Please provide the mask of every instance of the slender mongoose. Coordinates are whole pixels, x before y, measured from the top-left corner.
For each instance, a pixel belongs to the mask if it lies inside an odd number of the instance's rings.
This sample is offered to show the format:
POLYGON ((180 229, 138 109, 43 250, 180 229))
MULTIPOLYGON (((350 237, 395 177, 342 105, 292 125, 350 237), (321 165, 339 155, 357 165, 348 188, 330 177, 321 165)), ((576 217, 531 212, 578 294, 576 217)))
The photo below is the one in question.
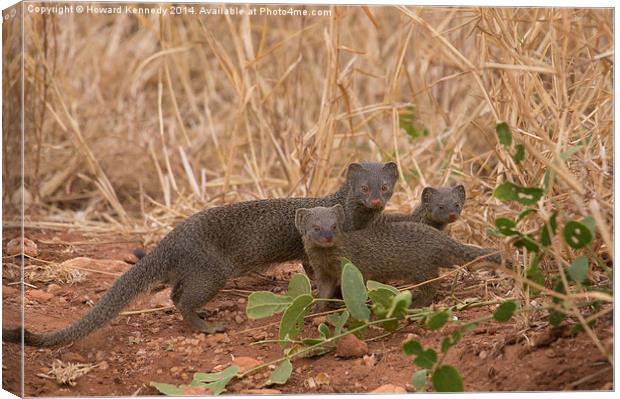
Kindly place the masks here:
MULTIPOLYGON (((459 243, 444 233, 426 224, 410 222, 386 222, 382 220, 355 231, 344 231, 345 211, 341 205, 337 204, 331 207, 302 208, 297 210, 295 224, 301 234, 308 260, 315 273, 319 298, 333 298, 340 281, 341 266, 341 258, 345 257, 358 267, 365 278, 385 282, 394 279, 416 283, 420 283, 438 276, 438 268, 456 265, 462 265, 477 258, 497 251, 459 243)), ((421 292, 414 300, 415 306, 426 306, 432 301, 434 290, 430 283, 419 288, 421 292)), ((502 259, 500 254, 488 255, 488 261, 501 264, 502 259)), ((324 303, 320 302, 317 309, 324 309, 324 303)))
MULTIPOLYGON (((262 269, 274 264, 304 258, 303 244, 299 233, 295 226, 295 213, 297 209, 341 204, 346 215, 342 224, 345 230, 363 227, 380 213, 391 196, 398 176, 396 163, 352 163, 348 168, 345 183, 334 193, 322 198, 296 198, 259 200, 236 203, 201 211, 193 215, 177 226, 160 241, 158 245, 118 279, 95 306, 82 317, 62 330, 48 333, 34 333, 24 329, 23 335, 25 344, 35 346, 52 346, 69 343, 81 338, 110 321, 139 293, 147 290, 155 282, 165 282, 172 285, 171 299, 187 323, 194 329, 208 333, 220 331, 221 327, 201 319, 196 312, 218 293, 228 279, 262 269)), ((22 334, 20 328, 3 330, 3 340, 11 342, 21 342, 22 334)))

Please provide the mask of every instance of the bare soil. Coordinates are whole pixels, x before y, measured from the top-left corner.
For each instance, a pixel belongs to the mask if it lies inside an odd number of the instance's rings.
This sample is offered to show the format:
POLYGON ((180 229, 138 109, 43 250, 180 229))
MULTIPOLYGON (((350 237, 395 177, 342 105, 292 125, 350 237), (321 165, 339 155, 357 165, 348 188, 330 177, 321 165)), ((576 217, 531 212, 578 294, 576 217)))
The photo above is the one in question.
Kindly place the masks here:
MULTIPOLYGON (((264 274, 234 279, 206 308, 209 319, 226 324, 227 333, 208 336, 191 331, 184 325, 178 312, 172 309, 118 316, 108 325, 80 341, 60 348, 25 348, 25 396, 66 396, 153 395, 158 393, 148 382, 153 381, 181 384, 191 381, 193 373, 220 370, 237 357, 249 357, 265 362, 281 357, 280 345, 274 343, 251 345, 257 341, 277 337, 277 318, 250 321, 244 314, 248 292, 259 290, 284 291, 291 274, 302 270, 299 264, 280 265, 264 274), (43 377, 57 358, 65 362, 95 364, 99 366, 75 380, 76 386, 61 385, 56 380, 43 377)), ((526 323, 522 318, 505 323, 487 322, 478 327, 449 352, 445 361, 459 369, 463 377, 466 391, 612 390, 612 369, 586 334, 570 335, 568 324, 556 329, 533 317, 526 323)), ((358 393, 369 392, 385 384, 393 384, 414 391, 409 383, 416 368, 401 350, 403 341, 411 334, 425 345, 438 349, 443 337, 454 329, 448 324, 440 331, 428 331, 410 323, 392 335, 367 342, 372 359, 341 359, 330 353, 320 357, 294 360, 294 374, 285 385, 273 387, 284 393, 358 393), (317 386, 308 383, 309 378, 315 378, 320 373, 326 373, 328 383, 317 386)), ((25 303, 26 327, 37 332, 59 329, 86 312, 90 301, 96 302, 116 278, 112 275, 91 271, 83 281, 71 285, 59 283, 50 300, 36 298, 27 294, 25 303)), ((81 256, 102 259, 124 260, 140 242, 139 237, 121 240, 116 237, 91 237, 72 232, 30 230, 25 235, 37 243, 40 259, 58 262, 81 256)), ((508 296, 512 283, 489 272, 478 272, 459 278, 454 295, 460 298, 474 297, 491 299, 508 296)), ((19 393, 19 345, 3 343, 3 389, 19 393)), ((3 327, 16 327, 19 323, 19 299, 14 295, 3 295, 3 327)), ((239 393, 246 389, 261 388, 269 370, 229 384, 228 393, 239 393)), ((613 326, 610 317, 598 322, 595 329, 604 346, 612 348, 613 326)), ((152 292, 140 295, 127 310, 141 310, 154 308, 152 297, 162 298, 165 294, 152 292)), ((488 308, 475 308, 457 314, 459 320, 472 320, 490 313, 488 308)), ((452 304, 450 278, 442 283, 443 298, 441 304, 452 304)), ((3 246, 19 232, 9 229, 4 236, 3 246)), ((307 335, 317 330, 308 319, 306 325, 307 335)), ((382 335, 380 330, 370 330, 365 338, 382 335)), ((37 290, 46 291, 51 283, 37 285, 37 290)), ((9 282, 3 273, 3 292, 9 282)))

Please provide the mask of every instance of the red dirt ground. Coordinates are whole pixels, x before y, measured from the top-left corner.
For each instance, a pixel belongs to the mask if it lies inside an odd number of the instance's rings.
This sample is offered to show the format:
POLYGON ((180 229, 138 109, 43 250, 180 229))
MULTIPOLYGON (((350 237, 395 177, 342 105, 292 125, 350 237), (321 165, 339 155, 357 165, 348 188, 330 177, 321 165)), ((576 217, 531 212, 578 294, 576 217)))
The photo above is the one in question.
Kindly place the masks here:
MULTIPOLYGON (((211 336, 193 333, 184 325, 176 309, 116 317, 112 323, 80 341, 66 347, 37 349, 28 347, 25 351, 25 396, 64 396, 153 395, 158 393, 148 382, 188 383, 195 372, 207 372, 229 365, 234 357, 247 356, 265 362, 282 356, 278 344, 250 345, 254 341, 276 338, 278 317, 252 321, 245 316, 245 299, 250 291, 263 290, 284 291, 291 274, 303 270, 296 263, 277 267, 264 274, 235 279, 206 307, 210 319, 227 325, 227 333, 211 336), (75 386, 60 385, 54 380, 39 376, 49 371, 55 359, 71 362, 101 364, 97 368, 78 378, 75 386)), ((532 318, 528 325, 514 318, 506 323, 489 322, 482 324, 449 352, 446 361, 460 370, 467 391, 612 390, 612 368, 586 334, 570 335, 567 326, 554 330, 541 319, 532 318)), ((374 362, 336 358, 333 352, 316 358, 294 360, 293 376, 285 385, 272 387, 284 393, 356 393, 369 392, 385 384, 398 385, 412 392, 411 377, 417 369, 402 352, 401 345, 410 333, 426 346, 438 349, 443 337, 454 329, 448 324, 440 331, 428 331, 410 323, 395 334, 368 343, 374 362), (324 372, 329 378, 328 384, 310 388, 305 381, 324 372)), ((98 273, 88 273, 84 281, 71 285, 62 283, 51 299, 26 299, 26 327, 37 332, 59 329, 86 312, 88 308, 87 300, 97 301, 114 280, 114 276, 98 273)), ((120 241, 117 237, 88 237, 77 233, 31 230, 25 235, 37 243, 40 259, 58 262, 80 256, 102 259, 124 260, 141 241, 136 237, 120 241)), ((490 299, 509 296, 510 280, 494 278, 493 272, 477 272, 459 280, 455 295, 460 298, 473 297, 490 299)), ((3 343, 3 388, 16 393, 19 389, 19 345, 3 343)), ((16 327, 19 323, 19 302, 14 295, 3 296, 3 327, 16 327)), ((229 384, 228 393, 238 393, 250 388, 261 388, 269 370, 229 384)), ((610 316, 596 323, 595 329, 602 342, 608 349, 612 348, 613 333, 612 320, 610 316)), ((141 294, 126 311, 154 308, 151 294, 141 294)), ((473 320, 489 313, 489 309, 477 308, 457 313, 459 320, 473 320)), ((4 236, 3 246, 19 232, 9 229, 4 236)), ((450 281, 445 281, 442 286, 443 294, 450 293, 450 281)), ((308 334, 316 330, 309 319, 305 324, 308 334)), ((380 335, 382 330, 368 332, 367 338, 380 335)), ((37 288, 45 292, 50 284, 39 284, 37 288)), ((441 301, 442 305, 449 305, 454 301, 448 298, 441 301)), ((3 294, 10 281, 3 278, 3 294)))

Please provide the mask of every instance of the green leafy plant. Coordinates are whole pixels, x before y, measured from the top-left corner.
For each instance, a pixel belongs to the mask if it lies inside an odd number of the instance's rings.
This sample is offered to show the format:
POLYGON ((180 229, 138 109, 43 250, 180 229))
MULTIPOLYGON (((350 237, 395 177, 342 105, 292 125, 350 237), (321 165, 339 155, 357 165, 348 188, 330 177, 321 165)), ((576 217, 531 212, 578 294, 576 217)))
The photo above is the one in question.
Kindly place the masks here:
MULTIPOLYGON (((196 389, 207 389, 216 395, 224 391, 227 384, 234 378, 242 378, 251 373, 272 365, 276 366, 263 385, 286 384, 293 370, 292 362, 295 358, 317 356, 333 351, 337 340, 348 334, 355 334, 362 337, 369 326, 384 328, 387 334, 398 330, 402 323, 418 321, 421 326, 430 330, 438 330, 451 320, 453 312, 459 310, 461 305, 451 308, 437 311, 426 308, 422 309, 410 309, 412 298, 408 290, 402 292, 392 286, 370 280, 365 283, 361 272, 350 261, 343 259, 342 266, 342 300, 331 300, 345 307, 331 312, 326 318, 326 322, 319 325, 314 336, 303 337, 304 320, 308 317, 313 305, 326 299, 312 297, 309 280, 302 274, 295 274, 289 283, 287 293, 280 295, 264 291, 252 293, 248 298, 246 313, 252 319, 268 317, 282 313, 277 340, 260 341, 259 343, 276 342, 282 347, 283 354, 281 358, 255 367, 242 373, 234 365, 219 373, 197 373, 190 384, 177 386, 155 382, 150 384, 166 395, 181 395, 196 389)), ((462 389, 462 384, 455 384, 453 380, 458 371, 438 362, 437 355, 433 349, 420 350, 407 348, 404 352, 418 354, 415 364, 426 367, 436 389, 447 390, 455 390, 462 389)), ((442 354, 459 342, 461 335, 457 332, 447 337, 442 344, 442 354)), ((493 302, 481 304, 486 306, 493 302)), ((469 303, 467 307, 475 306, 469 303)), ((422 374, 417 374, 418 380, 422 374)))
MULTIPOLYGON (((578 220, 564 213, 561 208, 553 206, 546 218, 539 213, 542 208, 527 208, 520 212, 516 218, 498 217, 495 221, 495 229, 492 233, 498 236, 510 237, 512 245, 516 248, 529 251, 531 258, 522 281, 529 295, 552 295, 552 300, 548 312, 549 324, 558 325, 568 317, 573 317, 578 323, 573 327, 573 331, 586 330, 592 336, 589 326, 596 322, 596 317, 585 323, 586 317, 582 313, 592 315, 592 304, 600 306, 600 302, 595 300, 573 300, 569 294, 577 290, 592 294, 599 293, 610 294, 610 289, 593 285, 588 277, 594 265, 607 272, 609 281, 613 280, 612 272, 591 248, 596 234, 596 222, 590 214, 578 220), (542 259, 550 259, 556 267, 546 274, 540 266, 542 259), (544 286, 549 281, 553 287, 550 291, 544 286), (564 253, 563 257, 557 257, 557 253, 564 253)), ((554 203, 545 198, 549 187, 551 173, 548 169, 543 178, 543 188, 535 186, 522 186, 509 182, 500 183, 494 191, 494 196, 502 202, 515 203, 526 206, 554 203)), ((496 129, 499 141, 505 150, 510 151, 514 143, 511 131, 505 121, 497 124, 496 129)), ((515 311, 516 303, 506 302, 495 313, 496 320, 501 321, 515 311)), ((580 143, 559 154, 559 159, 553 159, 554 163, 567 160, 583 147, 580 143)), ((514 158, 517 163, 525 158, 525 148, 517 146, 514 158)), ((611 296, 597 295, 607 301, 611 301, 611 296)), ((605 353, 610 361, 612 356, 605 353)))
POLYGON ((414 105, 407 105, 399 114, 399 124, 400 128, 404 130, 411 139, 416 139, 422 137, 427 137, 429 133, 428 129, 424 128, 418 128, 416 121, 416 111, 414 105))

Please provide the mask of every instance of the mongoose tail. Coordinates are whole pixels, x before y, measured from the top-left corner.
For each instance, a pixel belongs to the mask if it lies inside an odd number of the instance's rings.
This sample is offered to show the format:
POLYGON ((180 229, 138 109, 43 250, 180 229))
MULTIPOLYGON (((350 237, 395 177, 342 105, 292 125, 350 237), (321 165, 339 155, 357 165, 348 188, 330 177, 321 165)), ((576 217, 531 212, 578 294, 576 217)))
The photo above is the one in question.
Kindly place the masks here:
MULTIPOLYGON (((84 316, 62 330, 50 333, 34 333, 24 329, 24 345, 43 347, 61 345, 75 341, 85 336, 106 324, 118 314, 135 296, 144 291, 153 283, 164 279, 164 268, 156 262, 153 256, 146 256, 116 280, 112 286, 95 306, 84 316)), ((3 340, 8 342, 21 343, 21 329, 3 329, 3 340)))
POLYGON ((443 245, 445 249, 445 259, 454 265, 462 265, 466 263, 471 262, 477 258, 485 257, 479 261, 484 262, 490 262, 501 266, 503 260, 505 267, 512 269, 512 261, 507 259, 503 259, 497 250, 486 248, 482 248, 470 245, 460 243, 447 237, 447 239, 443 245))

